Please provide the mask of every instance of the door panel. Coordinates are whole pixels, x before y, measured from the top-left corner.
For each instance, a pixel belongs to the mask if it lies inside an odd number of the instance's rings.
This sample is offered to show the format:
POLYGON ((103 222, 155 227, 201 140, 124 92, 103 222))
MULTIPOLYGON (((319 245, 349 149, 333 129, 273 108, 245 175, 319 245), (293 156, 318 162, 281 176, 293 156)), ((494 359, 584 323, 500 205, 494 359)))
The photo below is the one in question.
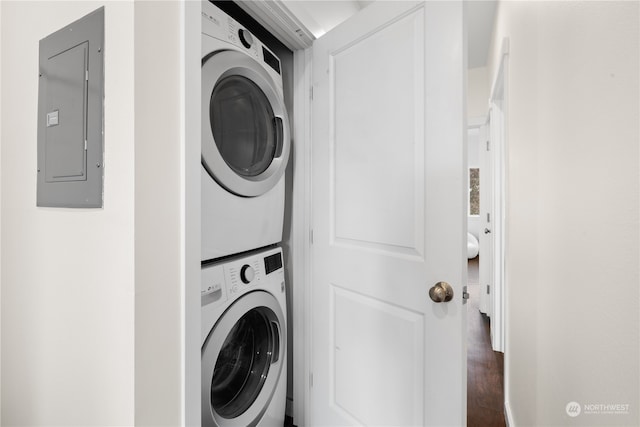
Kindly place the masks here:
POLYGON ((466 126, 464 122, 464 55, 462 2, 375 2, 315 42, 313 49, 313 218, 312 353, 311 426, 366 425, 463 425, 466 421, 466 308, 462 299, 462 286, 466 281, 466 126), (429 288, 441 280, 453 285, 454 300, 437 304, 428 297, 429 288))
POLYGON ((334 236, 337 242, 382 250, 396 254, 424 255, 423 229, 424 219, 424 165, 415 160, 423 157, 424 75, 424 22, 420 13, 415 12, 366 35, 345 48, 333 54, 329 65, 330 85, 330 128, 334 128, 334 138, 330 141, 333 154, 332 192, 334 236), (387 84, 378 84, 392 77, 387 84))
POLYGON ((421 425, 423 421, 421 408, 424 388, 423 370, 424 350, 423 315, 419 313, 332 285, 330 292, 334 323, 332 344, 335 370, 332 375, 335 403, 355 424, 368 425, 421 425))

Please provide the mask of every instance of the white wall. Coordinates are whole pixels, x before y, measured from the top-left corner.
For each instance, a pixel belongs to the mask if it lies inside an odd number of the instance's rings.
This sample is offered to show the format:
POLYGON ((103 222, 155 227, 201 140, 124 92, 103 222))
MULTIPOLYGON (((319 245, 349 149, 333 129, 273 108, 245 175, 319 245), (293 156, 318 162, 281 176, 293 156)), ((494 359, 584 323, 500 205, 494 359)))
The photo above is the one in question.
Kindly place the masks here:
MULTIPOLYGON (((1 426, 2 414, 2 368, 1 370, 2 362, 2 340, 1 336, 2 324, 2 301, 1 297, 2 293, 1 281, 2 273, 2 255, 1 257, 2 247, 1 243, 2 239, 2 232, 1 228, 2 220, 2 199, 0 195, 0 424, 1 426)), ((1 100, 2 96, 2 55, 0 54, 0 191, 2 187, 1 159, 2 123, 2 104, 1 100)), ((0 2, 0 27, 1 29, 2 17, 2 2, 0 2)), ((2 49, 2 32, 0 29, 0 52, 2 49)))
POLYGON ((506 291, 507 299, 506 396, 515 425, 639 425, 640 353, 639 308, 639 169, 639 2, 500 2, 490 62, 491 77, 497 69, 502 38, 510 37, 508 100, 507 229, 506 291), (628 415, 585 414, 587 404, 630 404, 628 415), (572 400, 582 405, 583 414, 571 419, 564 409, 572 400))
POLYGON ((105 4, 101 2, 3 2, 0 30, 1 89, 1 196, 2 370, 2 425, 128 426, 134 423, 134 198, 133 7, 133 2, 109 2, 106 7, 105 77, 105 158, 104 209, 60 209, 36 207, 36 121, 38 90, 38 40, 105 4))
POLYGON ((474 128, 468 130, 468 141, 467 139, 468 147, 468 157, 467 162, 469 168, 476 168, 480 167, 479 149, 480 141, 479 128, 474 128))
MULTIPOLYGON (((192 104, 185 104, 183 85, 185 65, 183 27, 184 11, 180 2, 151 0, 135 2, 135 92, 136 104, 135 155, 136 159, 135 178, 135 243, 135 333, 136 337, 135 368, 135 426, 179 426, 189 417, 185 412, 193 400, 183 408, 183 395, 190 392, 191 386, 184 383, 186 372, 194 368, 199 371, 200 356, 199 309, 200 242, 185 242, 187 200, 184 192, 187 173, 185 169, 187 151, 192 158, 192 145, 187 146, 185 139, 184 112, 192 104), (186 286, 187 271, 192 272, 195 267, 197 283, 186 286), (188 317, 183 308, 188 301, 195 312, 196 317, 188 317), (185 252, 194 247, 198 249, 187 261, 185 252), (191 350, 194 331, 196 358, 194 362, 191 350), (187 329, 193 333, 186 338, 184 333, 187 329)), ((196 119, 197 151, 190 173, 196 171, 196 198, 200 197, 199 176, 199 119, 196 119)), ((197 50, 197 77, 191 81, 197 81, 199 93, 200 33, 198 26, 193 48, 197 50)), ((197 216, 189 222, 190 227, 196 226, 199 232, 199 203, 195 209, 197 216)), ((201 18, 197 9, 197 24, 201 18)), ((199 6, 195 1, 189 4, 199 6)))
POLYGON ((467 70, 467 112, 468 118, 482 118, 487 116, 488 110, 488 105, 490 93, 489 78, 489 71, 487 67, 479 67, 477 68, 472 68, 467 70))

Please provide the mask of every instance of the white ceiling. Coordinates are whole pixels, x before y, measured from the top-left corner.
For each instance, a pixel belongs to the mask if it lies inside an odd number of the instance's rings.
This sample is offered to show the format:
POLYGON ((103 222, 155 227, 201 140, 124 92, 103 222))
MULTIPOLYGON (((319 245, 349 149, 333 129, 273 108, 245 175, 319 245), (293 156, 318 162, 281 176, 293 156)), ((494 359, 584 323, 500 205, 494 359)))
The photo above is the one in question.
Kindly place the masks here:
MULTIPOLYGON (((330 1, 308 0, 304 1, 296 0, 282 0, 290 12, 294 14, 309 31, 317 38, 342 22, 355 13, 373 2, 369 0, 346 0, 330 1)), ((491 38, 496 8, 497 0, 467 0, 468 68, 485 67, 491 38)))

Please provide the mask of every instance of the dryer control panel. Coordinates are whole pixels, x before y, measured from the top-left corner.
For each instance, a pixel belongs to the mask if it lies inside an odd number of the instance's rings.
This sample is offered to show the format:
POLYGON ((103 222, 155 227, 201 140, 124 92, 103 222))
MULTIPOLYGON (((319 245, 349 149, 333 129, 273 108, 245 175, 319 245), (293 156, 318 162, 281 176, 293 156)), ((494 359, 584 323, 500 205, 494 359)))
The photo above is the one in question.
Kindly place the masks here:
POLYGON ((202 7, 202 33, 214 38, 234 45, 259 61, 263 62, 273 69, 279 75, 281 75, 280 61, 274 53, 269 49, 248 30, 241 25, 236 21, 214 5, 208 2, 203 2, 202 7))

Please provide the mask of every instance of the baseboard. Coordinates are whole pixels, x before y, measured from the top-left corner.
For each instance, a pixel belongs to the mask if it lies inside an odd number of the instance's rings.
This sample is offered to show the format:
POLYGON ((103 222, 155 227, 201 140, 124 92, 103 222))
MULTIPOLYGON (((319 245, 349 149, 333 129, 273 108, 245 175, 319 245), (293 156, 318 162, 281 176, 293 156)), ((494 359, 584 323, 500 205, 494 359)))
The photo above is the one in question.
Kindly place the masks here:
POLYGON ((510 405, 508 401, 505 401, 504 407, 504 411, 505 421, 506 427, 515 427, 515 425, 513 422, 513 416, 511 410, 510 405))

